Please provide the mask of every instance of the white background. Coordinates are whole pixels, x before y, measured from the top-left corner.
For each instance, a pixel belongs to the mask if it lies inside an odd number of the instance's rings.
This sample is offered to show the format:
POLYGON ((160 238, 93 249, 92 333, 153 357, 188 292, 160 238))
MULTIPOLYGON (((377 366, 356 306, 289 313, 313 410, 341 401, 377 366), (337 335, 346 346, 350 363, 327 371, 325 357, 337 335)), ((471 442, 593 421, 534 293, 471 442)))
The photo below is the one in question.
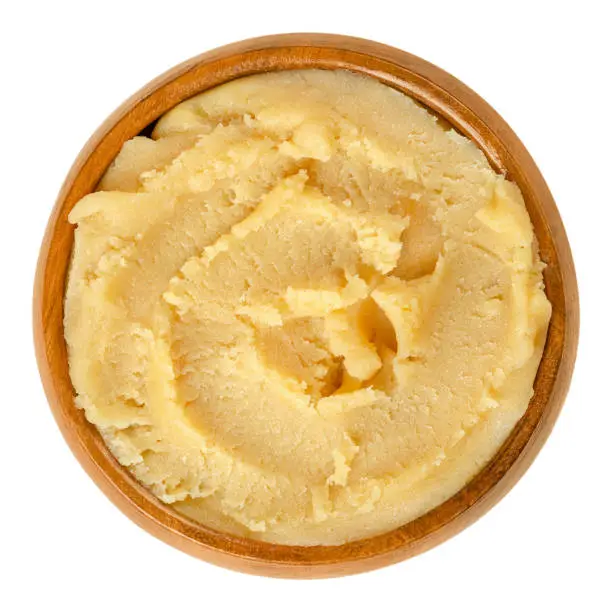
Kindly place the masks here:
POLYGON ((0 610, 33 610, 236 610, 246 607, 275 610, 398 608, 420 610, 612 610, 611 573, 611 438, 612 434, 610 256, 612 233, 611 23, 606 1, 402 1, 344 2, 329 0, 154 2, 61 2, 7 2, 0 11, 0 55, 2 81, 0 99, 1 236, 0 363, 2 375, 0 520, 0 610), (252 36, 293 31, 335 32, 370 38, 408 50, 444 68, 477 91, 502 114, 526 144, 550 185, 566 226, 577 266, 581 297, 582 325, 578 361, 570 394, 553 434, 529 472, 499 505, 460 536, 417 558, 367 575, 313 582, 285 581, 242 575, 205 564, 159 542, 131 523, 100 493, 73 458, 54 423, 39 382, 31 338, 31 290, 38 248, 56 193, 77 152, 98 124, 122 101, 149 80, 184 59, 220 45, 252 36))

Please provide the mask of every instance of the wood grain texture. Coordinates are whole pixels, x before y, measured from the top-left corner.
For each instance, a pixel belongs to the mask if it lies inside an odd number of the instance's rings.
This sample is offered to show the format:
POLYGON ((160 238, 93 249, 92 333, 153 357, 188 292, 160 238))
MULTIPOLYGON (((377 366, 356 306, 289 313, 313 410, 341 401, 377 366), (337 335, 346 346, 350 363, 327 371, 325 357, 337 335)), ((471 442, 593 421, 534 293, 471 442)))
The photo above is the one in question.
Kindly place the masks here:
POLYGON ((487 103, 451 75, 413 55, 370 41, 342 36, 315 34, 289 34, 252 39, 216 49, 185 62, 149 83, 113 113, 85 145, 67 176, 49 220, 40 253, 34 288, 34 330, 37 359, 47 398, 64 437, 86 471, 108 497, 136 523, 165 542, 199 558, 240 571, 271 576, 306 578, 336 576, 366 571, 405 559, 435 546, 468 526, 504 496, 529 466, 549 434, 565 399, 574 364, 578 339, 579 313, 576 277, 568 242, 556 205, 536 165, 516 135, 487 103), (457 494, 427 514, 387 534, 339 546, 302 547, 275 545, 219 533, 185 518, 153 496, 116 462, 95 428, 74 405, 63 327, 63 299, 73 240, 73 227, 67 222, 67 214, 81 197, 91 192, 125 141, 135 136, 175 105, 198 93, 235 78, 266 71, 305 68, 346 69, 371 76, 419 100, 480 146, 497 172, 505 173, 522 191, 547 267, 544 273, 547 294, 553 306, 548 337, 529 408, 490 463, 457 494))

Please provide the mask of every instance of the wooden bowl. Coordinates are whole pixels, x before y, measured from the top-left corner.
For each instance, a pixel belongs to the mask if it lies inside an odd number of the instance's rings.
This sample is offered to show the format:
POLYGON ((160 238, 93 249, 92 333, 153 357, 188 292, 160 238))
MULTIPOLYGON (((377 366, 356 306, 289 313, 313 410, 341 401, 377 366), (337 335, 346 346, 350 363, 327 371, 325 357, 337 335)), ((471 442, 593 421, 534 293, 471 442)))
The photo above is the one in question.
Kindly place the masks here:
POLYGON ((177 66, 144 87, 116 110, 85 145, 67 176, 49 220, 40 253, 34 288, 34 329, 37 360, 48 401, 64 437, 86 471, 107 496, 136 523, 165 542, 195 556, 229 568, 262 575, 307 578, 352 574, 391 564, 431 548, 465 528, 500 500, 530 465, 552 429, 567 392, 576 355, 579 321, 577 283, 569 245, 557 208, 541 174, 523 144, 495 111, 469 88, 440 69, 408 53, 366 40, 335 35, 293 34, 258 38, 232 44, 206 53, 177 66), (195 94, 238 77, 268 71, 305 68, 346 69, 371 76, 415 98, 451 123, 455 129, 475 141, 487 156, 496 172, 506 174, 522 191, 539 242, 541 256, 547 266, 544 272, 546 292, 553 307, 548 336, 529 408, 490 463, 452 498, 414 521, 385 534, 338 546, 301 547, 270 544, 220 533, 188 519, 157 499, 116 462, 98 433, 74 403, 74 392, 69 376, 63 325, 63 299, 73 240, 73 229, 66 217, 77 201, 93 190, 124 142, 140 133, 172 107, 195 94))

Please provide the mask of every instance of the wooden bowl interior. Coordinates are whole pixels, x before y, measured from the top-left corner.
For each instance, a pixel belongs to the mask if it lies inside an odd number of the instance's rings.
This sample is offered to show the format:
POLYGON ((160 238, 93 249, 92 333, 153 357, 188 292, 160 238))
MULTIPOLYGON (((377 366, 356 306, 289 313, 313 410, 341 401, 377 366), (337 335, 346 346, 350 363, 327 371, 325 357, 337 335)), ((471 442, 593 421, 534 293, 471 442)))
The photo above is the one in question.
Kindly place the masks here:
POLYGON ((556 206, 533 160, 505 122, 476 94, 445 72, 410 54, 368 41, 340 36, 303 34, 266 37, 237 43, 194 58, 153 81, 125 103, 103 124, 81 151, 62 188, 48 225, 41 250, 35 283, 34 328, 38 362, 47 397, 64 437, 85 469, 110 499, 138 524, 166 542, 196 556, 221 565, 253 573, 289 577, 315 577, 346 574, 369 570, 420 553, 463 529, 499 500, 524 472, 549 434, 567 391, 575 357, 578 331, 578 307, 575 274, 567 240, 556 206), (546 291, 553 308, 547 343, 534 386, 534 395, 527 411, 490 463, 456 495, 427 514, 389 533, 340 546, 299 547, 274 545, 220 533, 185 518, 155 498, 115 461, 96 430, 74 404, 63 331, 63 297, 73 241, 73 229, 66 217, 79 199, 93 190, 125 141, 146 130, 165 112, 187 98, 232 79, 260 72, 303 68, 346 69, 371 76, 419 100, 479 145, 495 170, 517 183, 523 194, 547 268, 544 273, 546 291))

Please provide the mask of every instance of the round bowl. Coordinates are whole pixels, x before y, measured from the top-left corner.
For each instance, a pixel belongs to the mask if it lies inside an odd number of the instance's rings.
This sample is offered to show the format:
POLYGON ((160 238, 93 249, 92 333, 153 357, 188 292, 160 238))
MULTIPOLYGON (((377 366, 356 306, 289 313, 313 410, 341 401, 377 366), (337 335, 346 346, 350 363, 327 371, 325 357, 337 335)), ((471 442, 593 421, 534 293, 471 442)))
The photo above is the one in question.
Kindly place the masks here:
POLYGON ((526 470, 546 440, 562 406, 569 384, 577 350, 579 319, 577 284, 570 249, 558 210, 540 172, 522 143, 498 114, 474 92, 446 72, 411 54, 372 41, 335 35, 293 34, 262 37, 236 43, 203 54, 174 68, 142 88, 107 119, 80 152, 61 189, 46 230, 39 257, 34 290, 34 335, 38 364, 48 401, 65 439, 85 470, 101 489, 134 522, 167 543, 197 557, 225 567, 261 575, 301 578, 334 576, 362 572, 403 560, 437 545, 468 526, 501 499, 526 470), (63 324, 63 299, 73 240, 73 229, 66 217, 77 201, 93 190, 124 142, 144 131, 165 112, 191 96, 235 78, 261 72, 303 68, 344 69, 368 75, 415 98, 477 144, 487 156, 493 168, 515 182, 521 190, 539 242, 541 258, 547 265, 544 276, 547 295, 553 306, 548 336, 528 410, 488 465, 451 498, 423 516, 388 533, 343 545, 306 547, 275 545, 221 533, 188 519, 157 499, 116 462, 96 429, 74 403, 74 392, 69 375, 63 324))

